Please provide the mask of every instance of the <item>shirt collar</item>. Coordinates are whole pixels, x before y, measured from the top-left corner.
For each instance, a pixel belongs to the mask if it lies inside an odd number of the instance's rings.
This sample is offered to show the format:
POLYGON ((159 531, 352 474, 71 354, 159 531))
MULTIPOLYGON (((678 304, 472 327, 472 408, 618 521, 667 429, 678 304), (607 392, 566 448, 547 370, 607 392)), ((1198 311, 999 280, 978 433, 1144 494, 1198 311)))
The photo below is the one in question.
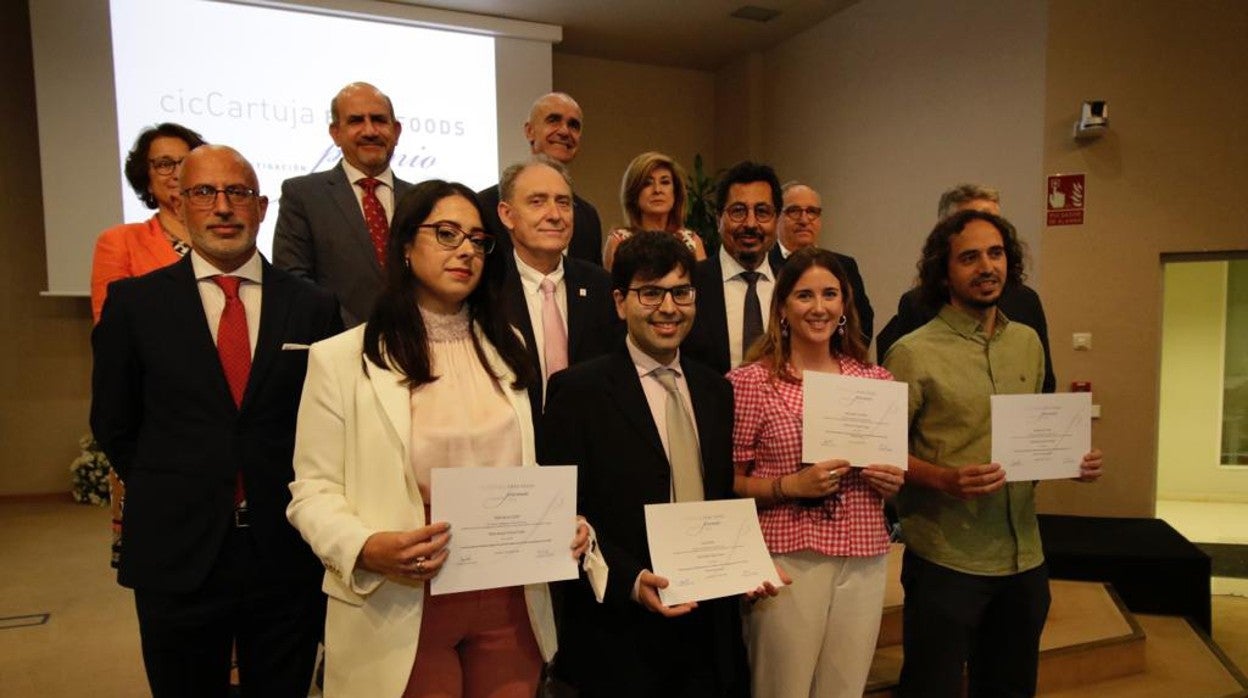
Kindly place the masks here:
MULTIPOLYGON (((957 308, 950 303, 946 303, 941 309, 938 316, 956 332, 961 335, 968 338, 982 337, 983 329, 982 324, 979 319, 957 308)), ((1010 321, 999 308, 995 308, 996 316, 996 336, 1000 333, 1010 321)))
MULTIPOLYGON (((349 182, 353 184, 357 183, 361 179, 369 176, 354 167, 344 158, 341 163, 347 178, 349 182)), ((385 185, 393 189, 394 174, 391 168, 389 166, 375 178, 385 185)))
POLYGON ((562 281, 564 274, 564 264, 562 256, 555 270, 548 274, 544 274, 525 263, 513 248, 513 254, 522 283, 530 292, 535 292, 540 286, 543 279, 548 278, 557 285, 562 281))
POLYGON ((243 265, 231 272, 225 273, 216 268, 192 248, 191 261, 196 280, 202 280, 221 275, 236 276, 257 284, 262 284, 263 269, 262 258, 258 250, 253 250, 253 254, 243 265))
MULTIPOLYGON (((721 263, 722 275, 722 281, 725 282, 738 276, 747 270, 734 259, 721 245, 719 252, 719 258, 721 263)), ((762 263, 753 271, 759 272, 762 278, 774 283, 773 274, 765 252, 762 263)))
POLYGON ((635 343, 631 335, 626 337, 626 346, 632 360, 638 371, 639 376, 645 376, 651 374, 659 368, 667 368, 673 370, 678 378, 682 375, 680 360, 679 347, 673 361, 669 364, 662 364, 639 348, 635 343))

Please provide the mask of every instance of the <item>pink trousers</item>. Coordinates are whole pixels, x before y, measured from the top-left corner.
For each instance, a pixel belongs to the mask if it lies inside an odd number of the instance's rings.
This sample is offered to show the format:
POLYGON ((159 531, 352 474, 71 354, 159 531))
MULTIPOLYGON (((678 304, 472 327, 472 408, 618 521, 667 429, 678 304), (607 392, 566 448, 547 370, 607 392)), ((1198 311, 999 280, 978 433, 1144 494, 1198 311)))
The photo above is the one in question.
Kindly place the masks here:
POLYGON ((527 612, 523 586, 435 596, 429 595, 427 586, 418 648, 413 668, 403 698, 533 698, 539 684, 542 660, 527 612))

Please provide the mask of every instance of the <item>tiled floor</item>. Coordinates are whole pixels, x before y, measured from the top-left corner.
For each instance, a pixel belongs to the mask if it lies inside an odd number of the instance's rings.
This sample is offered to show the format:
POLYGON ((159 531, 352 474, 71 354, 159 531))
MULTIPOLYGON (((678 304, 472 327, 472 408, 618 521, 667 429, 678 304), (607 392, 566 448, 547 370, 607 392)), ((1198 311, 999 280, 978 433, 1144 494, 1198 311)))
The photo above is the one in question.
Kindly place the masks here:
MULTIPOLYGON (((0 698, 66 698, 88 694, 96 698, 129 698, 148 695, 144 680, 131 592, 118 586, 108 565, 109 517, 106 509, 72 504, 66 499, 27 501, 0 500, 0 557, 6 569, 0 577, 0 698), (1 619, 49 613, 46 623, 15 628, 1 619)), ((1235 664, 1248 670, 1248 594, 1215 596, 1213 600, 1215 639, 1235 664)), ((1248 504, 1242 510, 1214 512, 1204 519, 1218 542, 1245 542, 1242 522, 1248 521, 1248 504), (1238 531, 1239 541, 1226 539, 1231 527, 1238 531)), ((1170 524, 1191 537, 1195 524, 1175 519, 1170 524)), ((1160 507, 1168 518, 1174 512, 1168 507, 1160 507)))

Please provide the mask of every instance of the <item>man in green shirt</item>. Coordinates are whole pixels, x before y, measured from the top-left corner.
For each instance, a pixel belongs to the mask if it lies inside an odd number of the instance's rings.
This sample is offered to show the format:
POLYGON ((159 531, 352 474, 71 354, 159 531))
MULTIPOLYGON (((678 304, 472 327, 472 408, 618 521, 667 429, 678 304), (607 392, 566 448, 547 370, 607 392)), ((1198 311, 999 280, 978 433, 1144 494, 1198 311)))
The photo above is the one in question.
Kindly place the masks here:
MULTIPOLYGON (((905 593, 903 659, 899 696, 959 696, 966 663, 970 696, 1029 696, 1035 693, 1039 640, 1049 606, 1048 582, 1034 508, 1034 482, 1007 482, 1001 464, 991 463, 991 394, 1040 393, 1044 378, 1044 351, 1033 329, 1010 320, 996 308, 1003 289, 1023 281, 1023 252, 1012 225, 995 214, 968 209, 939 222, 926 241, 920 266, 920 290, 933 305, 943 306, 937 317, 893 345, 883 362, 897 379, 909 383, 910 451, 907 484, 897 498, 906 550, 901 577, 905 593)), ((1101 476, 1101 453, 1095 449, 1083 457, 1080 480, 1091 481, 1101 476)))

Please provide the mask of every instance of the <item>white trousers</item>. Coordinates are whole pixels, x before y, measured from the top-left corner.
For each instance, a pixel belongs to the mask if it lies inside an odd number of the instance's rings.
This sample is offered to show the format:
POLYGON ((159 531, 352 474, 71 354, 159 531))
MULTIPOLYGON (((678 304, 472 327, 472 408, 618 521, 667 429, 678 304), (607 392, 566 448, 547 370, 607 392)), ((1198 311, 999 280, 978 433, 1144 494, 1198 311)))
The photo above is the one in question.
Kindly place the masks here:
POLYGON ((753 698, 861 698, 876 648, 882 611, 888 555, 869 557, 830 557, 810 550, 772 556, 774 561, 789 574, 793 582, 775 597, 764 599, 747 608, 744 614, 744 629, 752 676, 753 698))

